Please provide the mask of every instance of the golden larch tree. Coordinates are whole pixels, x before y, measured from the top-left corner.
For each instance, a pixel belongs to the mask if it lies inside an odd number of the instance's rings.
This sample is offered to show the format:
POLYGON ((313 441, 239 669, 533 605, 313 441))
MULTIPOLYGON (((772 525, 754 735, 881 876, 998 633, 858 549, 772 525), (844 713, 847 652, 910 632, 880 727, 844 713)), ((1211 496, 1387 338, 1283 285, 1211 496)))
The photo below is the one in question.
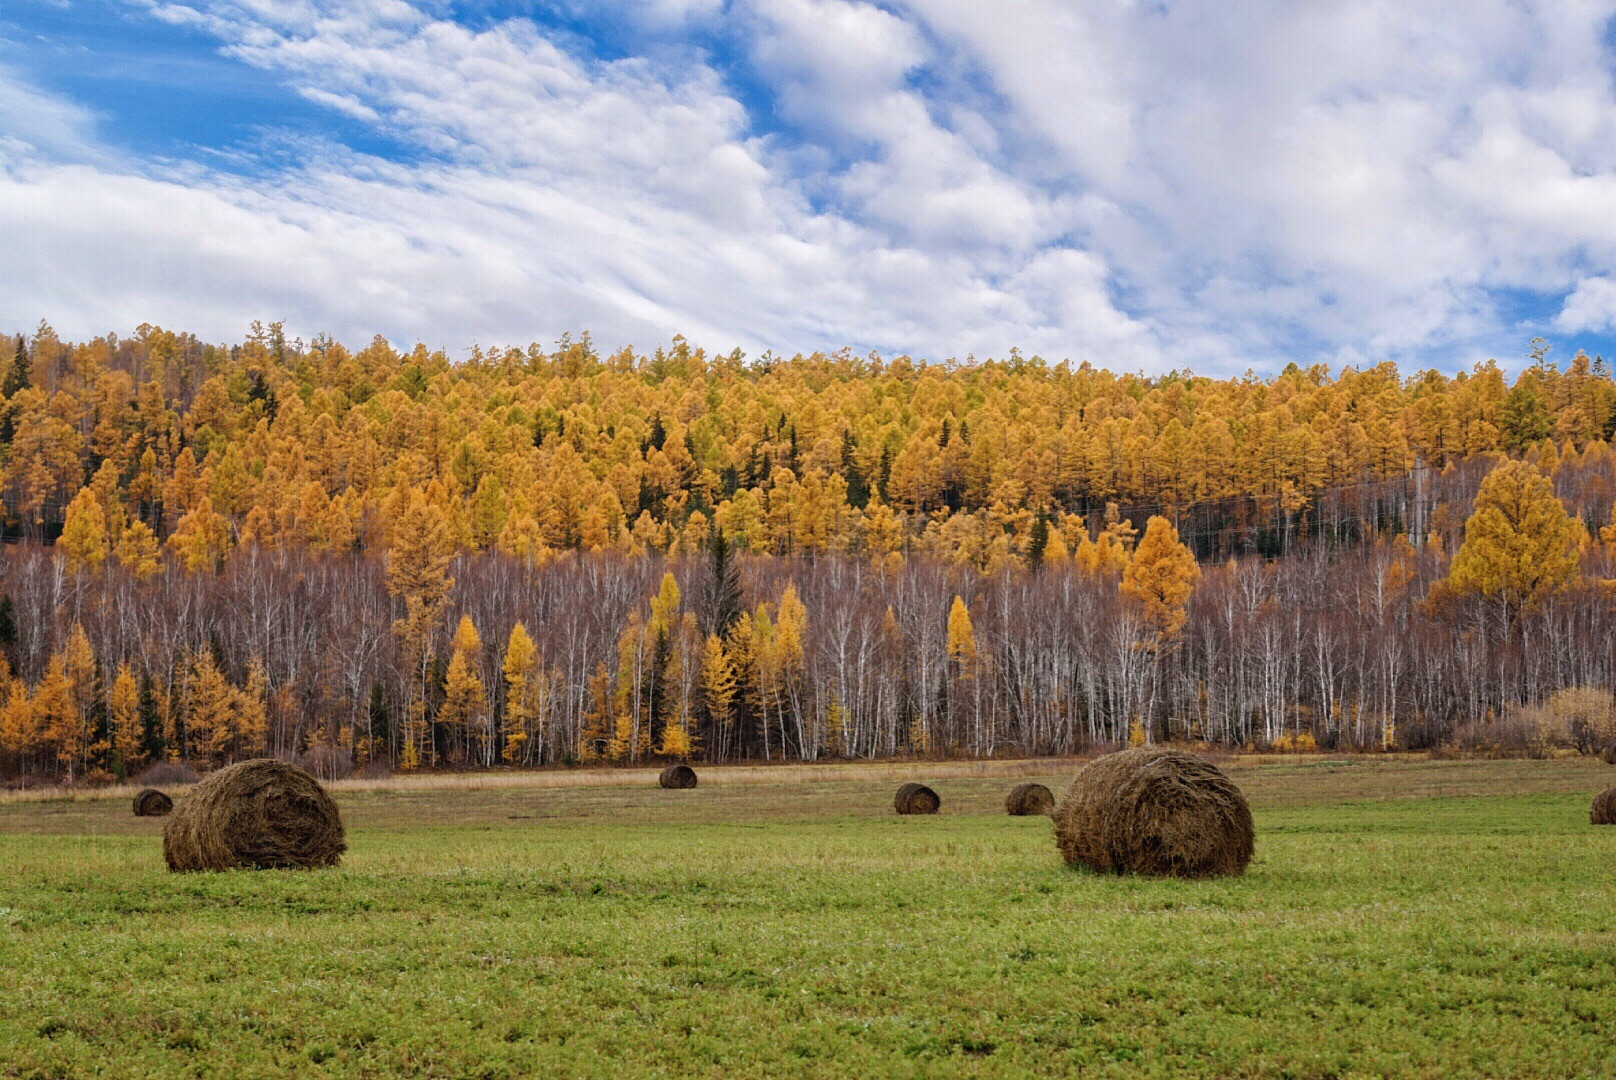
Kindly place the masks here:
POLYGON ((230 548, 230 534, 228 522, 214 510, 209 496, 203 495, 197 499, 194 507, 180 517, 168 542, 176 557, 189 572, 215 569, 230 548))
POLYGON ((485 714, 486 690, 476 667, 476 654, 480 647, 480 637, 468 614, 462 616, 454 636, 451 656, 444 682, 444 698, 438 714, 438 722, 447 729, 452 740, 457 739, 468 746, 482 735, 480 726, 485 714))
POLYGON ((67 558, 71 570, 96 569, 105 561, 108 553, 108 539, 106 517, 99 499, 93 488, 83 487, 68 506, 63 531, 57 543, 67 558))
POLYGON ((0 710, 0 759, 15 767, 23 757, 35 751, 43 740, 32 700, 26 682, 19 677, 11 677, 8 672, 4 680, 5 701, 0 710))
POLYGON ((1552 481, 1525 461, 1510 461, 1497 466, 1481 483, 1472 513, 1465 525, 1465 537, 1450 566, 1447 587, 1460 594, 1477 595, 1499 603, 1510 617, 1577 580, 1579 566, 1578 545, 1581 532, 1554 492, 1552 481))
POLYGON ((433 752, 426 721, 427 684, 433 651, 433 638, 445 611, 453 581, 448 572, 456 551, 450 529, 442 511, 417 491, 408 493, 407 500, 389 529, 390 539, 386 557, 388 590, 405 604, 405 613, 393 626, 412 677, 407 686, 405 726, 399 765, 407 770, 418 766, 423 750, 429 755, 433 752))
POLYGON ((531 727, 536 718, 535 683, 537 648, 522 622, 518 621, 513 626, 507 641, 502 669, 505 691, 505 706, 502 729, 503 745, 501 756, 506 763, 513 764, 523 761, 527 752, 527 744, 533 733, 531 727))
POLYGON ((1180 540, 1176 529, 1168 519, 1154 515, 1148 521, 1145 534, 1123 572, 1120 587, 1122 594, 1140 603, 1155 627, 1161 640, 1169 639, 1181 629, 1185 620, 1185 606, 1200 575, 1200 570, 1192 552, 1180 540))
POLYGON ((134 519, 123 531, 118 541, 116 552, 119 563, 139 581, 144 581, 153 576, 160 570, 161 549, 155 534, 142 520, 134 519))
POLYGON ((231 749, 237 738, 237 695, 216 662, 210 648, 197 649, 192 658, 187 694, 185 719, 187 740, 193 757, 210 765, 228 763, 231 758, 231 749))
POLYGON ((35 689, 32 702, 33 720, 39 739, 66 771, 69 783, 81 768, 89 744, 74 699, 73 688, 65 673, 65 661, 61 652, 51 655, 44 673, 35 689))
POLYGON ((731 710, 736 691, 736 673, 722 641, 716 634, 711 634, 704 643, 700 671, 700 686, 702 703, 711 731, 716 737, 726 729, 731 719, 731 710))
POLYGON ((76 739, 81 749, 81 767, 87 771, 91 757, 99 758, 108 747, 104 743, 96 741, 96 711, 100 698, 99 675, 92 647, 82 624, 75 622, 66 645, 64 660, 64 672, 71 694, 77 725, 76 739))
POLYGON ((125 772, 141 767, 144 762, 143 733, 140 726, 138 682, 127 664, 120 664, 108 695, 108 712, 112 749, 125 772))
POLYGON ((231 751, 238 760, 260 756, 267 751, 269 687, 264 664, 255 654, 249 659, 246 682, 236 693, 237 713, 235 720, 236 741, 231 751))
POLYGON ((973 672, 978 654, 973 625, 968 607, 960 596, 956 595, 951 606, 947 623, 946 651, 949 659, 955 663, 957 674, 962 678, 969 678, 973 672))

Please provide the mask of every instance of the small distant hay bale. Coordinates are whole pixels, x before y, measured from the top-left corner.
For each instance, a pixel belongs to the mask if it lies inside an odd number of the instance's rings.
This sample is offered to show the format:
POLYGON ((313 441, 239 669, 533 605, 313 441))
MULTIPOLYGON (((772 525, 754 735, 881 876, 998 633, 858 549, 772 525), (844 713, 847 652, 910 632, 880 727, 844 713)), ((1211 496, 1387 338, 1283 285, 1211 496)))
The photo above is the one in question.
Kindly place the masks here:
POLYGON ((1616 824, 1616 785, 1605 789, 1595 796, 1591 806, 1590 815, 1590 822, 1594 825, 1611 825, 1616 824))
POLYGON ((329 867, 337 864, 346 848, 344 830, 336 804, 314 778, 294 765, 268 758, 245 761, 210 773, 182 798, 164 828, 164 855, 171 871, 329 867))
POLYGON ((696 788, 698 781, 695 771, 689 765, 680 764, 669 766, 660 772, 659 783, 662 788, 669 789, 683 789, 696 788))
POLYGON ((133 799, 133 812, 136 817, 166 816, 173 810, 173 800, 162 791, 152 788, 144 788, 133 799))
POLYGON ((1191 878, 1242 873, 1253 855, 1254 833, 1249 806, 1239 788, 1213 763, 1183 752, 1156 747, 1140 747, 1100 757, 1078 771, 1054 816, 1057 843, 1066 863, 1103 872, 1191 878))
POLYGON ((940 799, 936 792, 922 784, 912 782, 901 785, 894 798, 894 808, 899 815, 928 815, 937 813, 940 807, 940 799))
POLYGON ((1011 816, 1051 815, 1055 808, 1055 799, 1050 789, 1044 785, 1037 783, 1024 783, 1014 786, 1005 798, 1005 812, 1011 816))

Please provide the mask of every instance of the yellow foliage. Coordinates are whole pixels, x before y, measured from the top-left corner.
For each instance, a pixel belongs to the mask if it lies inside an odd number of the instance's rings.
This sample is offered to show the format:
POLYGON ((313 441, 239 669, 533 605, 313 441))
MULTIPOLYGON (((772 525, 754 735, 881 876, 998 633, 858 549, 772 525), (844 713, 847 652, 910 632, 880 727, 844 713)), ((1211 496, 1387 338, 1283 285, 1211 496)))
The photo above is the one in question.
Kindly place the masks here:
POLYGON ((480 647, 480 638, 468 615, 462 615, 453 639, 453 650, 444 680, 443 701, 438 713, 438 722, 456 734, 464 734, 472 729, 481 718, 486 704, 485 686, 476 670, 475 654, 480 647))
POLYGON ((956 595, 952 603, 948 617, 946 650, 949 658, 958 664, 961 675, 968 677, 978 655, 973 626, 968 609, 961 597, 956 595))
POLYGON ((1294 733, 1282 734, 1270 744, 1270 749, 1275 752, 1282 753, 1316 753, 1318 749, 1316 741, 1312 733, 1308 731, 1299 731, 1294 733))
POLYGON ((1185 618, 1185 605, 1201 573, 1193 554, 1180 540, 1171 522, 1161 516, 1154 516, 1148 521, 1145 535, 1123 573, 1120 588, 1123 594, 1141 604, 1163 640, 1169 638, 1182 628, 1185 618))
POLYGON ((144 581, 157 573, 160 568, 160 548, 155 535, 145 523, 137 519, 131 522, 123 532, 117 547, 118 562, 138 580, 144 581))
POLYGON ((108 539, 106 517, 95 491, 88 486, 80 490, 67 509, 64 528, 57 545, 66 553, 70 569, 94 569, 100 566, 108 555, 108 539))
POLYGON ((720 726, 727 723, 730 718, 730 709, 736 693, 736 674, 722 641, 715 635, 709 635, 704 642, 700 674, 700 682, 703 706, 713 723, 720 726))
POLYGON ((502 759, 509 764, 523 760, 526 743, 533 733, 530 728, 537 715, 536 647, 522 622, 513 625, 507 642, 502 670, 506 691, 502 759))
POLYGON ((1525 462, 1513 461, 1499 465, 1482 481, 1473 512, 1465 526, 1465 538, 1450 566, 1448 582, 1453 590, 1498 600, 1513 614, 1573 582, 1578 575, 1577 529, 1553 490, 1552 482, 1525 462))
POLYGON ((112 746, 125 769, 133 769, 143 763, 138 711, 139 703, 138 683, 127 664, 120 664, 108 696, 108 715, 112 746))
POLYGON ((214 511, 209 496, 203 495, 197 499, 195 507, 180 518, 167 543, 183 567, 192 572, 215 569, 223 559, 230 546, 229 526, 225 519, 214 511))

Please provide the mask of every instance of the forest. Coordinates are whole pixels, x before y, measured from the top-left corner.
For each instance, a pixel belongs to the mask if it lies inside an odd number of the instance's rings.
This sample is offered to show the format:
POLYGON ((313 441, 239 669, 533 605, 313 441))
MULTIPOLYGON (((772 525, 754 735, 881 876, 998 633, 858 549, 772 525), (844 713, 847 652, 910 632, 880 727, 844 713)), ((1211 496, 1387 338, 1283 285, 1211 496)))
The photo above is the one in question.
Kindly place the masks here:
POLYGON ((0 771, 11 783, 102 782, 171 762, 199 771, 261 753, 300 758, 329 777, 360 769, 457 769, 685 759, 708 761, 1039 754, 1162 739, 1256 748, 1542 753, 1558 745, 1594 753, 1610 743, 1612 686, 1616 385, 1601 358, 1552 363, 1541 343, 1513 381, 1491 362, 1459 374, 1290 366, 1273 377, 1137 376, 1031 357, 922 363, 906 357, 710 355, 680 339, 650 353, 597 354, 589 339, 446 354, 288 340, 276 324, 224 346, 143 325, 133 336, 67 343, 46 327, 0 340, 0 486, 6 543, 0 556, 0 771))

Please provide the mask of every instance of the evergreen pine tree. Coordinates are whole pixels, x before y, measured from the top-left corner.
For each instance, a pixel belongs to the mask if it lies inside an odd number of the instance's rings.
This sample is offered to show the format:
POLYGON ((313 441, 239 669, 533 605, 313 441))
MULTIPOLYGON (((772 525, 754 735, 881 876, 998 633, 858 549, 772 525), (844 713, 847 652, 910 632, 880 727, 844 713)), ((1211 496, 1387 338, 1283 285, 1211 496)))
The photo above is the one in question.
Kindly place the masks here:
POLYGON ((141 677, 138 705, 138 720, 140 732, 140 746, 143 757, 149 761, 162 760, 169 746, 165 737, 162 711, 152 676, 148 673, 141 677))
POLYGON ((385 745, 390 742, 392 731, 392 720, 384 689, 378 680, 371 685, 367 710, 368 735, 376 744, 385 745))
POLYGON ((1029 535, 1026 552, 1027 563, 1035 573, 1042 569, 1046 550, 1049 543, 1050 533, 1047 515, 1041 512, 1035 520, 1029 535))
POLYGON ((9 657, 17 642, 17 625, 14 601, 8 593, 0 594, 0 645, 9 657))
POLYGON ((9 399, 21 390, 31 386, 31 365, 23 335, 19 334, 17 338, 15 355, 12 364, 0 386, 0 393, 9 399))
POLYGON ((856 443, 850 430, 844 430, 842 436, 841 459, 841 471, 847 486, 846 493, 846 500, 849 505, 860 510, 865 508, 871 494, 868 482, 858 466, 856 456, 856 443))

